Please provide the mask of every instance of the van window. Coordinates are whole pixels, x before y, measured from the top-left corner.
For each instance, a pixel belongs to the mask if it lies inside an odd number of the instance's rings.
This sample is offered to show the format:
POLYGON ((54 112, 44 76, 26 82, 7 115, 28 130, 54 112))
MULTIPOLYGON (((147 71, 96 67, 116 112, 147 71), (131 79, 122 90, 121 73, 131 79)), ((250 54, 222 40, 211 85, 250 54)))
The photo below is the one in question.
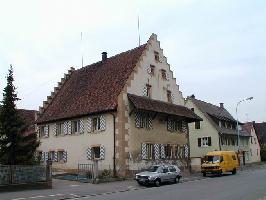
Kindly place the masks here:
POLYGON ((236 156, 234 155, 232 155, 232 159, 235 160, 236 160, 236 156))
POLYGON ((222 157, 218 156, 206 156, 205 160, 207 161, 205 162, 212 163, 218 163, 222 161, 220 161, 222 157))

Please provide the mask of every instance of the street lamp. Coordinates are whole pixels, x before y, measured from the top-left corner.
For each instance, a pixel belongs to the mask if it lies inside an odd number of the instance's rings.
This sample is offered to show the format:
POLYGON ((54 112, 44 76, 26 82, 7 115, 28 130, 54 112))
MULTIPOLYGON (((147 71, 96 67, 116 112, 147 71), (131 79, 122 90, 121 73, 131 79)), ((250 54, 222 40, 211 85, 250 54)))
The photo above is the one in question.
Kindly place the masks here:
POLYGON ((239 129, 238 114, 238 107, 240 103, 244 101, 251 100, 253 99, 253 97, 249 97, 249 98, 244 99, 238 102, 236 107, 236 111, 237 123, 237 130, 238 142, 238 146, 237 144, 238 148, 238 152, 240 153, 240 138, 239 134, 240 130, 239 129))

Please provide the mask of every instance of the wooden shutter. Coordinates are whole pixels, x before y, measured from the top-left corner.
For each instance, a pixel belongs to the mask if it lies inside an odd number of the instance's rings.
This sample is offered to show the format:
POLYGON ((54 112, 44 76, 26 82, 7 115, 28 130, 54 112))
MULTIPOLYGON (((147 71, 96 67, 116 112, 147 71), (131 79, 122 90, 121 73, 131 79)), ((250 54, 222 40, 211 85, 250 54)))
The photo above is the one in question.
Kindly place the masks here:
POLYGON ((45 153, 44 157, 44 161, 48 161, 49 157, 49 156, 48 152, 43 152, 45 153))
POLYGON ((85 130, 84 125, 84 120, 82 119, 80 119, 80 132, 81 134, 84 133, 84 128, 85 130))
POLYGON ((151 67, 152 66, 148 65, 147 70, 148 74, 151 74, 151 67))
POLYGON ((86 153, 87 159, 90 160, 92 159, 92 151, 91 147, 88 147, 86 153))
POLYGON ((56 162, 58 161, 58 152, 55 151, 54 154, 54 156, 53 159, 54 157, 53 161, 56 162))
POLYGON ((148 89, 146 84, 143 89, 143 96, 148 96, 147 93, 148 89))
POLYGON ((44 135, 45 137, 49 137, 49 125, 46 125, 44 128, 44 135))
POLYGON ((92 132, 93 125, 92 127, 93 124, 92 123, 92 118, 88 117, 90 118, 87 118, 87 131, 88 133, 92 132))
POLYGON ((160 145, 161 154, 161 158, 164 159, 165 159, 165 145, 163 144, 160 145))
POLYGON ((141 146, 141 156, 143 160, 147 159, 147 145, 144 143, 142 143, 141 146))
POLYGON ((198 138, 198 147, 201 147, 201 138, 198 138))
POLYGON ((104 160, 105 156, 105 150, 104 146, 100 146, 100 159, 103 160, 104 160))
POLYGON ((67 162, 67 155, 68 157, 67 151, 64 151, 63 154, 63 161, 66 162, 67 162))
POLYGON ((172 125, 172 121, 169 117, 167 120, 167 129, 168 131, 172 131, 173 129, 172 125))
POLYGON ((152 117, 148 116, 148 128, 151 129, 152 129, 152 117))
POLYGON ((68 122, 66 120, 64 123, 64 135, 67 135, 68 133, 68 122))
POLYGON ((67 123, 68 129, 67 127, 68 131, 68 134, 72 134, 72 130, 71 121, 68 121, 67 123))
POLYGON ((53 135, 56 136, 57 134, 57 126, 56 122, 53 126, 53 135))
POLYGON ((102 130, 102 131, 106 129, 106 121, 104 116, 102 114, 100 117, 100 130, 102 130))
POLYGON ((212 145, 211 141, 211 137, 208 137, 208 146, 211 146, 212 145))
POLYGON ((44 162, 45 160, 45 152, 42 152, 41 157, 41 161, 44 162))
POLYGON ((155 158, 156 159, 160 159, 160 144, 154 144, 155 158))
POLYGON ((140 124, 141 120, 140 117, 141 119, 141 114, 138 112, 136 112, 135 115, 135 126, 138 128, 140 128, 140 124))
POLYGON ((185 144, 184 147, 184 154, 185 158, 188 158, 189 156, 189 148, 187 144, 185 144))

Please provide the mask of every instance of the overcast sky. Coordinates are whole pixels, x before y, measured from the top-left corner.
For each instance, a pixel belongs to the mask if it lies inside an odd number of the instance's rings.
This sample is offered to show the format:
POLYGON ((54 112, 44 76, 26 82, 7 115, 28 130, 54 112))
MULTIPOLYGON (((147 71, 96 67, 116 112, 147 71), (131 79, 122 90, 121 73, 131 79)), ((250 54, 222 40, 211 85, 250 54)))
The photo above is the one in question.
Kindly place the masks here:
POLYGON ((84 64, 88 65, 101 59, 101 52, 106 51, 111 56, 138 46, 137 15, 140 19, 140 25, 141 43, 145 43, 153 32, 157 34, 159 40, 184 97, 195 93, 196 98, 218 105, 222 101, 230 113, 236 118, 235 109, 238 101, 253 95, 253 100, 240 103, 238 115, 240 120, 261 122, 266 120, 266 0, 178 0, 122 1, 52 0, 26 0, 8 1, 0 0, 0 86, 1 94, 6 84, 6 76, 10 63, 14 68, 14 76, 18 94, 21 99, 17 104, 18 108, 37 109, 50 93, 70 67, 81 68, 82 44, 83 44, 84 64), (83 31, 83 43, 79 37, 83 31))

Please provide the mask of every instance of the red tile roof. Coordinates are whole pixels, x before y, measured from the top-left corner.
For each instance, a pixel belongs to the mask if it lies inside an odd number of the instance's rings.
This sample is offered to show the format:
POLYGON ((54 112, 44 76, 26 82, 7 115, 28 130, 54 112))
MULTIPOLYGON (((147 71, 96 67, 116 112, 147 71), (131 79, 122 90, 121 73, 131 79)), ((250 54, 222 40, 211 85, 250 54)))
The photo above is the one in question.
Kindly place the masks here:
POLYGON ((136 109, 149 111, 153 111, 159 113, 163 113, 176 116, 183 117, 189 122, 201 121, 203 120, 192 111, 186 107, 184 106, 178 105, 171 103, 161 101, 148 98, 149 97, 144 97, 131 94, 127 94, 129 99, 133 104, 136 109))
POLYGON ((106 112, 116 110, 118 102, 117 103, 117 98, 124 86, 128 78, 129 77, 146 47, 146 43, 144 45, 109 58, 105 61, 100 61, 77 70, 72 73, 44 111, 39 117, 37 121, 38 124, 82 116, 90 114, 106 112))

